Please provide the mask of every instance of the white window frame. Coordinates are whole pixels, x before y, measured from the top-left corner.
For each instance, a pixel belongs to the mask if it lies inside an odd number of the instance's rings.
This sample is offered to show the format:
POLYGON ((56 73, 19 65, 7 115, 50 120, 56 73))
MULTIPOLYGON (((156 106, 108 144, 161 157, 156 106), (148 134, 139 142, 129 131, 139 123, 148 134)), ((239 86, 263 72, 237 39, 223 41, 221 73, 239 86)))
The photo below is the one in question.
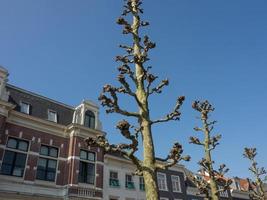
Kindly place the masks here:
POLYGON ((160 197, 160 200, 169 200, 169 198, 164 197, 160 197))
POLYGON ((157 174, 157 178, 158 186, 159 190, 164 191, 168 191, 167 181, 166 178, 166 174, 164 173, 158 172, 157 174), (159 175, 163 175, 164 177, 164 182, 165 188, 160 188, 159 185, 158 177, 159 175))
MULTIPOLYGON (((19 179, 24 180, 26 172, 28 160, 30 148, 31 147, 31 143, 30 141, 23 138, 19 138, 11 136, 9 136, 6 141, 5 147, 3 149, 3 155, 2 160, 0 164, 0 169, 1 169, 6 151, 6 150, 11 151, 18 153, 22 153, 26 154, 26 158, 24 172, 22 177, 18 177, 10 175, 13 177, 15 177, 19 179), (28 142, 28 147, 27 151, 24 151, 16 149, 11 148, 7 146, 8 144, 8 142, 9 138, 13 138, 17 140, 23 140, 28 142)), ((4 175, 6 176, 11 176, 9 175, 4 175)), ((5 174, 1 174, 3 175, 5 174)))
POLYGON ((126 189, 135 190, 136 188, 134 178, 132 174, 128 173, 125 174, 125 186, 126 189), (128 186, 128 183, 132 183, 134 187, 135 188, 132 188, 126 187, 127 184, 128 186), (127 180, 127 176, 131 177, 131 181, 129 181, 127 180))
MULTIPOLYGON (((94 153, 94 157, 95 155, 94 159, 95 159, 94 161, 86 160, 81 158, 79 154, 79 165, 80 163, 81 162, 90 163, 95 165, 94 170, 94 184, 79 182, 79 177, 78 178, 78 185, 89 185, 94 186, 96 185, 97 175, 96 171, 97 169, 96 170, 97 158, 97 152, 92 151, 83 149, 80 149, 80 151, 84 151, 88 153, 94 153)), ((79 176, 79 174, 77 175, 79 176)))
POLYGON ((59 162, 60 148, 52 145, 49 145, 41 143, 41 145, 39 151, 39 156, 37 162, 36 168, 36 172, 35 179, 38 181, 44 182, 43 181, 50 183, 48 182, 55 183, 57 182, 57 178, 59 167, 58 169, 59 165, 59 162), (46 180, 37 179, 37 174, 38 162, 40 158, 46 159, 48 160, 52 160, 56 161, 56 168, 55 177, 54 181, 50 181, 46 180), (49 148, 49 147, 54 148, 58 149, 57 150, 57 157, 50 156, 44 155, 42 155, 40 151, 42 146, 45 146, 49 148))
POLYGON ((58 116, 57 118, 57 112, 53 110, 49 109, 48 110, 47 115, 48 113, 47 118, 49 121, 57 123, 58 119, 57 120, 58 116), (49 115, 50 113, 54 113, 55 115, 55 119, 53 120, 54 119, 49 119, 49 115))
POLYGON ((25 113, 23 114, 28 114, 29 116, 30 112, 30 104, 26 102, 22 101, 20 103, 20 112, 25 113), (25 105, 27 106, 27 111, 25 112, 22 111, 22 106, 25 105))
MULTIPOLYGON (((224 197, 228 198, 228 192, 226 189, 225 191, 221 191, 219 192, 220 196, 220 197, 224 197)), ((223 189, 223 187, 219 185, 218 187, 219 189, 223 189)))
POLYGON ((181 184, 180 177, 177 175, 171 175, 172 188, 173 192, 177 192, 181 193, 182 192, 181 189, 181 184), (178 187, 179 190, 176 189, 178 188, 175 188, 173 183, 173 181, 174 183, 173 178, 178 178, 178 185, 179 189, 178 187))
POLYGON ((114 188, 115 187, 110 185, 110 181, 111 179, 116 180, 118 181, 119 185, 118 187, 120 187, 120 182, 119 175, 118 171, 112 170, 109 171, 109 176, 108 183, 109 187, 110 187, 114 188), (111 176, 111 173, 116 173, 117 174, 117 178, 115 179, 116 178, 111 178, 110 174, 111 176))

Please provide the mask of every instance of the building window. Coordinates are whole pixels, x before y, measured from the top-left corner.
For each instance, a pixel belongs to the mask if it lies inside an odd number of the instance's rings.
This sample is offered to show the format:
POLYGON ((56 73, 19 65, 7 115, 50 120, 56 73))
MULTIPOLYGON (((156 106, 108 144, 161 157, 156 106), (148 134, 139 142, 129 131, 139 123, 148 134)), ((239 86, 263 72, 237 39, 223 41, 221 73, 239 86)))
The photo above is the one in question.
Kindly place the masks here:
POLYGON ((20 105, 20 112, 27 114, 30 114, 30 104, 23 102, 21 102, 20 105))
POLYGON ((141 191, 145 191, 145 187, 144 178, 143 177, 139 177, 139 188, 141 191))
MULTIPOLYGON (((225 191, 221 191, 220 194, 221 197, 226 197, 227 198, 228 197, 228 193, 226 189, 225 191)), ((219 190, 222 190, 224 188, 222 186, 218 186, 219 190)))
POLYGON ((57 148, 43 145, 41 145, 40 154, 40 156, 38 160, 37 169, 37 179, 41 180, 50 181, 55 181, 57 165, 58 150, 57 148))
POLYGON ((125 179, 125 187, 128 189, 135 189, 135 188, 132 175, 126 174, 125 179))
POLYGON ((158 186, 159 190, 167 191, 166 176, 164 173, 157 173, 157 178, 158 186))
POLYGON ((7 148, 11 150, 5 150, 5 152, 1 168, 1 174, 14 176, 21 177, 23 176, 25 167, 27 154, 26 153, 28 150, 29 143, 26 141, 13 138, 10 138, 8 139, 7 148))
POLYGON ((80 153, 80 158, 79 175, 79 182, 84 183, 90 184, 94 184, 95 180, 95 153, 87 151, 81 150, 80 153))
POLYGON ((95 116, 93 112, 89 110, 88 110, 85 112, 84 125, 85 126, 89 128, 95 129, 95 116))
POLYGON ((172 184, 173 193, 174 192, 181 192, 180 179, 180 177, 178 176, 171 176, 172 184))
POLYGON ((120 185, 119 184, 118 173, 113 171, 110 171, 110 176, 109 183, 111 187, 119 187, 120 185))
POLYGON ((50 110, 48 110, 48 120, 53 122, 57 122, 57 112, 50 110))

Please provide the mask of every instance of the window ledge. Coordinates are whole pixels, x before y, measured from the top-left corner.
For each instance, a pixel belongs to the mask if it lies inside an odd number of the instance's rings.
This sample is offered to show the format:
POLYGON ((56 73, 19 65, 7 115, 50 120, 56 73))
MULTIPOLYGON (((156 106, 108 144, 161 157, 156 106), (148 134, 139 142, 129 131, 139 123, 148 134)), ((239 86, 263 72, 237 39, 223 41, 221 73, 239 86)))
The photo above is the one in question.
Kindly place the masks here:
POLYGON ((55 187, 56 185, 55 180, 54 182, 50 181, 48 181, 36 179, 34 182, 34 183, 39 185, 50 186, 55 187))
POLYGON ((24 178, 22 177, 18 177, 10 175, 8 175, 0 174, 0 180, 2 180, 8 182, 14 182, 23 183, 24 182, 24 178))
POLYGON ((172 191, 175 193, 182 193, 182 191, 172 191))

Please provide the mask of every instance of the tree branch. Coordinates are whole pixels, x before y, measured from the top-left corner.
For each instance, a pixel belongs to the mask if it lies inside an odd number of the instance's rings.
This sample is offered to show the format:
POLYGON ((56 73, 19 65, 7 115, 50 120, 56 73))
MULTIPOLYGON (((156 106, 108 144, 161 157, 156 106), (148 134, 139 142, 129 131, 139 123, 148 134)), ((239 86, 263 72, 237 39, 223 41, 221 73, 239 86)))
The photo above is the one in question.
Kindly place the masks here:
POLYGON ((119 92, 120 90, 120 88, 116 88, 111 86, 112 85, 105 85, 103 89, 103 93, 100 95, 98 99, 101 101, 101 105, 104 106, 109 107, 106 110, 107 113, 111 113, 115 112, 126 116, 131 116, 139 118, 140 116, 138 113, 132 112, 127 111, 120 108, 118 104, 118 98, 116 92, 119 92), (107 97, 104 93, 109 93, 111 97, 112 98, 107 97))
POLYGON ((182 106, 183 102, 185 99, 185 97, 184 96, 180 96, 177 100, 176 104, 172 112, 166 115, 165 118, 159 119, 160 120, 151 121, 151 124, 166 122, 172 120, 179 120, 180 118, 181 113, 180 112, 180 107, 182 106))
POLYGON ((180 145, 177 141, 173 146, 171 150, 170 151, 169 155, 162 161, 166 163, 161 164, 157 163, 157 168, 165 170, 166 169, 173 166, 178 163, 178 162, 182 160, 186 161, 190 161, 190 156, 186 155, 187 156, 182 156, 183 150, 182 145, 180 145))
POLYGON ((98 136, 95 138, 90 137, 85 140, 86 144, 89 146, 96 146, 101 148, 106 152, 120 153, 121 154, 125 157, 131 160, 136 165, 139 170, 142 170, 142 163, 134 154, 138 149, 138 141, 137 134, 133 135, 131 134, 129 129, 131 128, 130 124, 125 120, 121 120, 123 121, 118 122, 116 128, 119 129, 122 136, 131 141, 131 143, 129 144, 116 144, 118 145, 113 144, 109 144, 108 140, 103 136, 98 136))

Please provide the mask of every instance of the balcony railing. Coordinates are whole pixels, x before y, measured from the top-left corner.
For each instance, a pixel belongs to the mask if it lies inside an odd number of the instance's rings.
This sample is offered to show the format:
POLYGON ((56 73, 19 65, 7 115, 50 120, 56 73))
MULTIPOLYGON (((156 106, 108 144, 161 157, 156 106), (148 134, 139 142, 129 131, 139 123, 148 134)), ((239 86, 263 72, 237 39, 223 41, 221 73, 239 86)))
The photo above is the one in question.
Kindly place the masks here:
POLYGON ((95 197, 95 191, 91 189, 85 188, 78 188, 78 197, 95 197))

